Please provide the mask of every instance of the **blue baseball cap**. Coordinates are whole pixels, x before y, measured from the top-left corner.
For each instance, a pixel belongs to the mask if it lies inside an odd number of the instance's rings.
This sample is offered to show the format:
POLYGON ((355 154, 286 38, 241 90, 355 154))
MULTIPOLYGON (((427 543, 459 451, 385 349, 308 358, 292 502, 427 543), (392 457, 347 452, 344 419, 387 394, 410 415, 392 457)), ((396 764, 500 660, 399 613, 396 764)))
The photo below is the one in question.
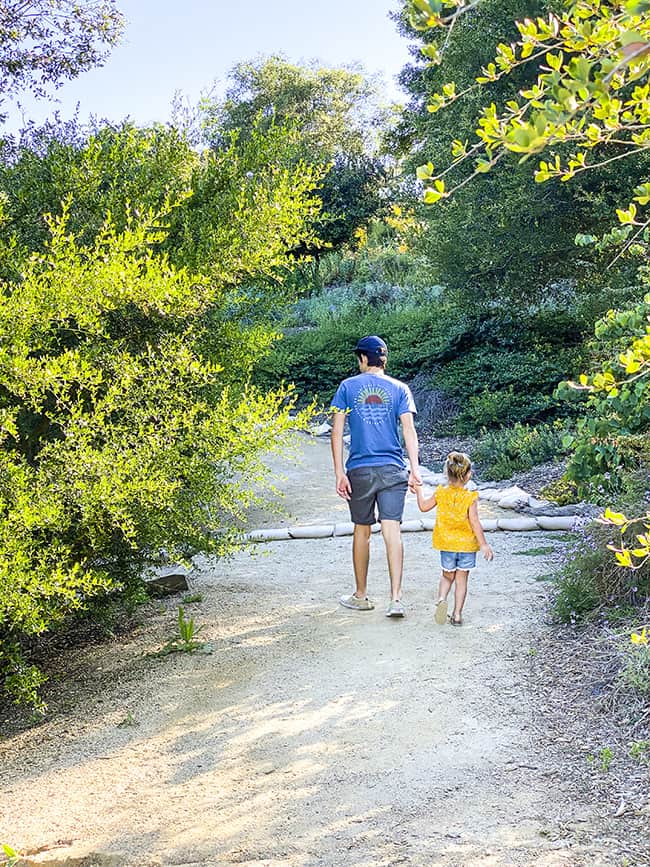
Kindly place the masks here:
POLYGON ((374 336, 367 336, 359 340, 355 348, 355 352, 361 352, 373 356, 386 355, 388 350, 385 342, 380 337, 372 335, 374 336))

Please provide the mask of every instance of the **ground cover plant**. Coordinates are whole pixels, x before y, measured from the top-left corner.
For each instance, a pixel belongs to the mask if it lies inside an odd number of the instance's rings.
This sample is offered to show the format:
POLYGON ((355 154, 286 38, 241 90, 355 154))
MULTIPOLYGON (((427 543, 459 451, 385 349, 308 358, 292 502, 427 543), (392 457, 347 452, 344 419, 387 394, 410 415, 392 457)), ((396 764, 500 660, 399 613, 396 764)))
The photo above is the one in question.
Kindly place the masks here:
POLYGON ((342 375, 355 373, 356 365, 351 350, 361 333, 379 333, 389 344, 389 373, 403 379, 426 378, 429 390, 443 393, 450 405, 456 406, 455 415, 437 419, 430 433, 478 434, 483 429, 502 429, 517 423, 550 423, 555 418, 571 416, 575 409, 555 395, 558 382, 572 374, 580 364, 584 338, 589 332, 583 312, 552 306, 523 311, 518 325, 512 316, 497 312, 482 315, 463 304, 441 287, 417 288, 405 284, 353 283, 325 287, 301 298, 279 325, 284 336, 255 372, 258 381, 267 385, 283 381, 294 383, 302 400, 328 401, 342 375))
POLYGON ((515 473, 528 470, 537 465, 560 459, 567 453, 562 443, 568 430, 565 422, 558 420, 550 424, 526 425, 519 423, 490 432, 486 432, 478 441, 472 451, 472 459, 477 463, 482 478, 498 480, 511 478, 515 473))

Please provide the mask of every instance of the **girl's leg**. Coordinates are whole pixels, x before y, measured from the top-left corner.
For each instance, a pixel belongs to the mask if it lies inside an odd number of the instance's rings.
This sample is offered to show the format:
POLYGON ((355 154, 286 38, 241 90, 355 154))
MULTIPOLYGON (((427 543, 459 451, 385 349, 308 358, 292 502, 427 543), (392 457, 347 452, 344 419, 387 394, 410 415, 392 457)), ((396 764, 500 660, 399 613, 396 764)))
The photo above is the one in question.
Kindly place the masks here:
POLYGON ((466 597, 469 571, 457 569, 455 573, 455 588, 453 621, 458 622, 462 620, 462 612, 466 597))
POLYGON ((447 598, 456 575, 455 571, 442 570, 439 586, 438 595, 438 601, 447 599, 447 598))
POLYGON ((446 623, 448 606, 447 605, 447 597, 455 578, 455 571, 442 570, 434 618, 435 622, 439 625, 446 623))

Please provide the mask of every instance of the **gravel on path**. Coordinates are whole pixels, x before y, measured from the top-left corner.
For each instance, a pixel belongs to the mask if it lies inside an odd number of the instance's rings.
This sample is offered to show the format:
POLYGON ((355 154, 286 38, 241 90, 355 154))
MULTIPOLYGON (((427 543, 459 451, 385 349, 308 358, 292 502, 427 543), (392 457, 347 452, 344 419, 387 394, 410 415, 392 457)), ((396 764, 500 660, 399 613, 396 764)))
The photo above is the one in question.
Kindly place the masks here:
MULTIPOLYGON (((132 636, 66 655, 60 664, 68 670, 51 716, 42 725, 8 737, 0 745, 3 772, 0 841, 28 854, 23 864, 136 867, 243 864, 270 867, 373 867, 377 865, 593 867, 619 864, 617 850, 600 837, 599 817, 576 797, 555 754, 541 747, 534 701, 529 688, 531 645, 544 630, 545 558, 554 537, 537 532, 493 535, 494 563, 480 563, 471 580, 464 627, 457 629, 433 623, 433 603, 439 568, 427 533, 405 536, 405 619, 397 621, 384 617, 389 582, 380 538, 372 541, 370 591, 377 607, 371 612, 348 611, 337 604, 337 596, 351 589, 350 539, 341 538, 270 544, 223 561, 200 560, 193 588, 203 599, 190 607, 208 652, 153 657, 174 628, 175 604, 162 605, 132 636)), ((328 444, 309 442, 304 470, 295 462, 276 465, 279 486, 287 492, 292 519, 321 521, 341 514, 341 504, 334 494, 328 444)))

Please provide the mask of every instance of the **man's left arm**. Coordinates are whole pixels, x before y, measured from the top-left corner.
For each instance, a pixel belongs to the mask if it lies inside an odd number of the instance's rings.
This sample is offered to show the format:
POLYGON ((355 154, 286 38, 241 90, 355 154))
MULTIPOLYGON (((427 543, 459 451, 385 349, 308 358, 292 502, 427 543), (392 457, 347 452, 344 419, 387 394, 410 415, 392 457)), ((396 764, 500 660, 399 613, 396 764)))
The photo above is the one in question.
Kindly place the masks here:
POLYGON ((422 484, 419 468, 419 447, 417 434, 414 424, 414 418, 412 412, 405 412, 400 415, 400 419, 402 426, 404 441, 410 464, 410 468, 409 485, 418 485, 422 484))

